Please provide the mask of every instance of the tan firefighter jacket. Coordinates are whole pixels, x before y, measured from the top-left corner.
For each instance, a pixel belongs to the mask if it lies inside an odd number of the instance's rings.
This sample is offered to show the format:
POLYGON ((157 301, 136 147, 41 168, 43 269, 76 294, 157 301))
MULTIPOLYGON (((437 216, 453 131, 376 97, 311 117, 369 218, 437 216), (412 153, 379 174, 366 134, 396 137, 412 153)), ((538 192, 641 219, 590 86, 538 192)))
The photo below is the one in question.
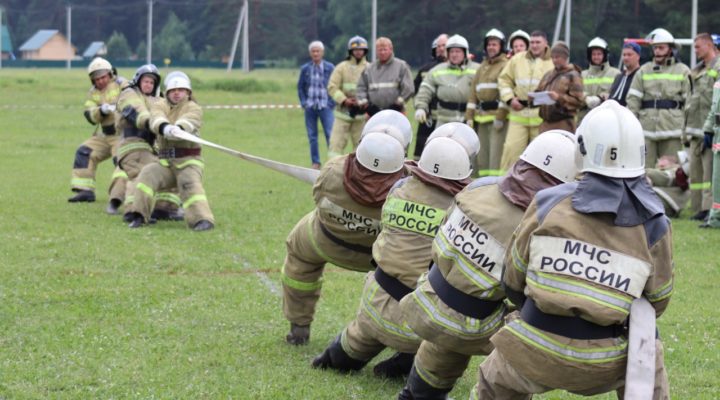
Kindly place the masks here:
POLYGON ((690 70, 685 64, 678 62, 674 57, 667 60, 661 66, 652 61, 645 64, 636 72, 627 96, 627 106, 639 119, 642 125, 646 139, 651 140, 662 140, 681 137, 685 122, 684 102, 691 93, 691 83, 689 77, 690 70))
POLYGON ((95 134, 113 135, 116 133, 115 126, 115 113, 111 112, 104 116, 101 111, 101 104, 115 105, 122 89, 128 84, 124 78, 116 77, 101 91, 97 89, 93 86, 88 93, 86 102, 84 104, 84 116, 91 125, 96 125, 95 134))
POLYGON ((428 114, 433 98, 437 98, 437 112, 433 112, 433 118, 438 121, 438 126, 450 122, 464 122, 464 117, 467 101, 471 91, 471 83, 480 64, 470 61, 457 66, 446 61, 432 68, 423 79, 415 99, 415 109, 424 109, 428 114))
POLYGON ((354 120, 362 120, 364 117, 364 113, 358 112, 353 119, 350 115, 350 110, 341 104, 348 98, 356 98, 357 83, 362 73, 368 65, 368 63, 365 57, 358 60, 351 56, 348 59, 338 64, 333 71, 329 79, 327 88, 329 96, 336 102, 336 107, 334 112, 335 118, 348 121, 354 120))
POLYGON ((718 78, 720 71, 720 56, 716 56, 707 66, 702 60, 691 70, 690 77, 692 81, 693 92, 689 95, 685 105, 686 123, 683 141, 687 140, 689 136, 702 139, 704 135, 703 127, 712 103, 713 89, 713 85, 718 78))
POLYGON ((508 119, 522 125, 529 126, 538 126, 542 123, 542 119, 538 116, 538 108, 534 107, 528 107, 528 93, 535 91, 543 76, 548 72, 555 68, 550 58, 550 49, 546 48, 542 56, 538 58, 533 57, 531 52, 527 51, 516 54, 509 60, 501 72, 498 78, 498 87, 501 99, 507 106, 514 97, 523 102, 524 108, 518 112, 510 108, 508 119))
POLYGON ((508 109, 506 104, 500 98, 498 87, 498 78, 502 70, 508 61, 506 54, 502 53, 491 59, 487 58, 477 67, 477 71, 471 85, 470 95, 467 100, 467 107, 465 115, 465 120, 473 120, 478 123, 491 123, 494 119, 503 120, 507 120, 508 109))
POLYGON ((155 135, 149 130, 150 114, 150 110, 152 105, 162 100, 158 97, 144 95, 138 87, 128 87, 122 91, 117 101, 115 127, 117 132, 121 137, 117 156, 119 160, 126 155, 133 152, 143 150, 153 152, 153 146, 155 139, 155 135), (134 109, 136 114, 136 120, 134 124, 123 116, 128 106, 134 109))
MULTIPOLYGON (((620 70, 611 66, 608 61, 600 65, 590 65, 588 69, 582 71, 581 75, 582 75, 585 97, 592 96, 597 96, 604 100, 610 97, 610 89, 616 76, 620 74, 620 70)), ((579 116, 578 120, 581 121, 590 109, 586 106, 581 109, 578 115, 579 116)))
POLYGON ((157 146, 162 165, 171 164, 180 170, 189 165, 197 165, 202 168, 204 164, 200 155, 201 145, 193 142, 181 140, 177 141, 167 139, 162 135, 162 128, 167 124, 176 125, 185 131, 199 137, 203 114, 201 107, 193 100, 187 99, 177 104, 172 104, 167 98, 152 106, 149 127, 157 136, 157 146))

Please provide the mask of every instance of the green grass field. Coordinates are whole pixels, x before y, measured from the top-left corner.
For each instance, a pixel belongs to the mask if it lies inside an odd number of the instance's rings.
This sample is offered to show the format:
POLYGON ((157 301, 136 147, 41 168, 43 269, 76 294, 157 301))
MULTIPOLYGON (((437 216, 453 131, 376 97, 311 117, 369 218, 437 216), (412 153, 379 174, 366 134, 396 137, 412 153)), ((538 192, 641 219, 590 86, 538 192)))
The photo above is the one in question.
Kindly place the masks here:
MULTIPOLYGON (((281 313, 279 273, 285 253, 284 239, 296 222, 312 208, 311 186, 211 149, 203 150, 207 165, 205 187, 216 221, 216 230, 194 234, 182 223, 163 223, 137 230, 128 229, 119 217, 104 214, 111 163, 102 164, 98 173, 98 202, 90 204, 70 204, 66 201, 75 149, 91 134, 91 127, 82 116, 82 106, 89 83, 84 70, 1 70, 0 75, 0 374, 0 398, 17 399, 171 399, 285 399, 391 399, 404 383, 375 379, 369 367, 355 375, 312 370, 308 364, 353 317, 358 304, 363 275, 332 267, 327 268, 323 295, 308 347, 291 347, 283 342, 288 326, 281 313)), ((716 250, 720 242, 720 231, 699 230, 692 221, 674 221, 676 288, 669 310, 660 320, 673 399, 720 399, 720 360, 718 346, 720 262, 716 250)), ((303 166, 310 164, 302 111, 292 110, 205 110, 204 138, 245 152, 303 166)), ((259 71, 251 73, 259 92, 244 93, 218 90, 227 80, 247 77, 238 72, 190 70, 200 104, 296 104, 296 71, 259 71)), ((455 399, 465 399, 476 379, 477 358, 451 394, 455 399)), ((577 398, 560 392, 552 392, 537 399, 577 398)), ((120 70, 122 75, 132 77, 132 70, 120 70)))

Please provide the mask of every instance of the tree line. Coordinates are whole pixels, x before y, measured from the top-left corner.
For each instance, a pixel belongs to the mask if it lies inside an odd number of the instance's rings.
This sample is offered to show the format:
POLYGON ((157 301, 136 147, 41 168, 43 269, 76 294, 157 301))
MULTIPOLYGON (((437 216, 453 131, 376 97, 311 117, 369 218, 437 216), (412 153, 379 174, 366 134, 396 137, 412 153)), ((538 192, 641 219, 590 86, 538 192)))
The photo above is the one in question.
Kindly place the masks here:
MULTIPOLYGON (((508 35, 516 29, 545 31, 552 36, 560 0, 457 0, 450 2, 435 0, 378 0, 378 35, 390 37, 394 41, 396 55, 417 66, 429 58, 431 40, 441 32, 463 34, 470 42, 472 53, 481 54, 484 34, 491 28, 498 28, 508 35)), ((361 35, 369 39, 371 28, 371 0, 250 0, 250 56, 252 60, 274 60, 288 66, 295 66, 307 59, 307 43, 318 38, 326 44, 326 59, 337 63, 346 56, 345 46, 350 36, 361 35)), ((38 29, 58 29, 64 33, 66 24, 66 5, 72 6, 73 28, 72 34, 73 44, 81 51, 92 41, 106 41, 112 59, 126 59, 135 55, 144 60, 146 45, 148 0, 130 0, 120 3, 108 0, 0 0, 0 4, 4 9, 4 21, 8 26, 16 49, 38 29)), ((153 59, 220 61, 229 55, 242 0, 153 0, 153 59)), ((623 37, 643 37, 656 27, 664 27, 679 37, 690 37, 691 3, 668 0, 596 0, 573 2, 571 43, 572 61, 584 64, 586 43, 596 35, 607 39, 613 54, 619 55, 623 37)), ((699 0, 698 32, 719 32, 720 8, 715 6, 712 0, 699 0)))

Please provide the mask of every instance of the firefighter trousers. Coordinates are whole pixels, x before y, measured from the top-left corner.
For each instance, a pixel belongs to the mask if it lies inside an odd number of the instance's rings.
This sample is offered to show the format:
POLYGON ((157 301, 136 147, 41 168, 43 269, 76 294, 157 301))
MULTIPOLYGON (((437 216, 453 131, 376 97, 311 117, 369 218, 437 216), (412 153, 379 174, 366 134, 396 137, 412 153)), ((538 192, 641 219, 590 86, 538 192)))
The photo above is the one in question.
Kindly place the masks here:
POLYGON ((692 137, 690 140, 690 147, 688 151, 690 166, 690 174, 689 174, 691 194, 691 208, 694 213, 710 209, 712 205, 712 192, 711 188, 713 157, 711 149, 703 149, 703 138, 692 137))
MULTIPOLYGON (((126 191, 127 195, 125 199, 124 205, 126 209, 134 202, 134 195, 133 195, 139 174, 144 166, 154 162, 158 162, 158 157, 150 150, 141 149, 129 152, 122 155, 118 161, 118 165, 127 175, 126 191)), ((155 197, 155 209, 162 210, 169 212, 175 212, 181 205, 181 201, 176 187, 166 192, 158 192, 155 197)))
POLYGON ((507 134, 503 148, 500 166, 500 170, 507 171, 517 161, 529 143, 531 141, 537 137, 539 133, 539 126, 525 125, 512 120, 508 122, 508 129, 507 134))
POLYGON ((349 141, 352 143, 353 151, 357 148, 365 122, 364 118, 362 119, 356 119, 349 121, 336 117, 332 129, 328 149, 328 159, 344 154, 345 149, 349 141))
POLYGON ((476 175, 480 177, 489 176, 502 176, 505 171, 500 168, 500 164, 508 129, 507 123, 499 130, 494 128, 492 122, 484 123, 477 123, 476 121, 475 126, 480 143, 480 150, 476 158, 475 167, 476 165, 476 175))
POLYGON ((713 197, 708 222, 709 226, 715 228, 720 228, 720 139, 716 134, 713 146, 713 163, 712 186, 712 193, 713 197))
MULTIPOLYGON (((96 185, 95 177, 98 165, 102 162, 113 157, 113 163, 116 163, 115 157, 119 138, 115 135, 108 135, 98 134, 92 136, 80 145, 76 151, 72 172, 71 187, 72 191, 95 191, 96 185)), ((110 199, 124 200, 125 196, 125 185, 127 178, 126 173, 116 166, 113 172, 112 178, 109 190, 109 195, 110 199)))

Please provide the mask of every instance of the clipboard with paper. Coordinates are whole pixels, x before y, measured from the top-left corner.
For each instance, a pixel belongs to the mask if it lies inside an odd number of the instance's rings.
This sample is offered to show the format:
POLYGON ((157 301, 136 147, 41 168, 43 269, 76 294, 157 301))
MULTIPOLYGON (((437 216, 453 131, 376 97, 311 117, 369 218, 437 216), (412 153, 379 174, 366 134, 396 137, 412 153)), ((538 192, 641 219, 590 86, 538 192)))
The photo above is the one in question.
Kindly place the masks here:
POLYGON ((531 92, 527 95, 532 98, 533 105, 537 106, 544 105, 552 105, 557 102, 550 97, 549 91, 541 91, 537 92, 531 92))

